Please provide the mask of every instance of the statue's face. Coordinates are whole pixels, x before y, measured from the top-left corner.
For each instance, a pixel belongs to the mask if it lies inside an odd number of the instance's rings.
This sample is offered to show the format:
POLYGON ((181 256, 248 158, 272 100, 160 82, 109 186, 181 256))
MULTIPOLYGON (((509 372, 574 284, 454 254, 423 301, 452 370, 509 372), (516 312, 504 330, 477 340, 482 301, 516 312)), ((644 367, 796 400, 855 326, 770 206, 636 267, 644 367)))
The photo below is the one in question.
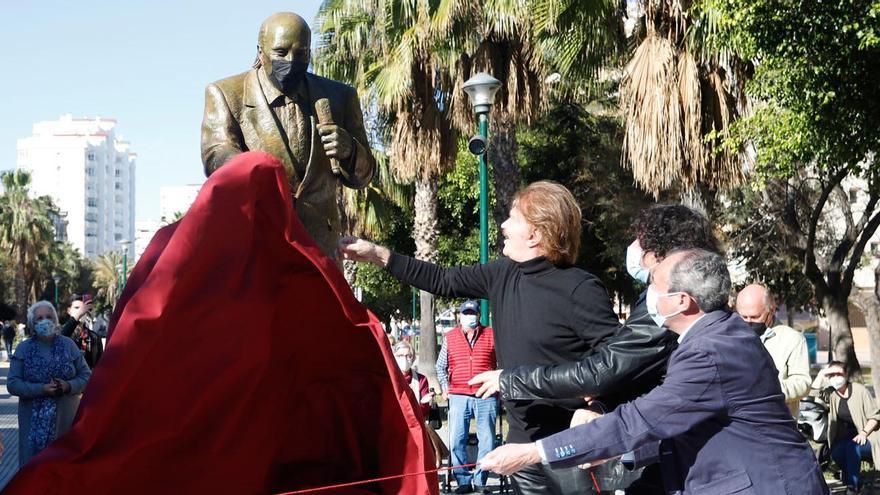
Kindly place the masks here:
POLYGON ((281 22, 268 25, 259 48, 262 65, 267 74, 271 71, 273 60, 282 60, 292 62, 302 62, 307 66, 310 60, 310 32, 307 26, 292 22, 281 22))

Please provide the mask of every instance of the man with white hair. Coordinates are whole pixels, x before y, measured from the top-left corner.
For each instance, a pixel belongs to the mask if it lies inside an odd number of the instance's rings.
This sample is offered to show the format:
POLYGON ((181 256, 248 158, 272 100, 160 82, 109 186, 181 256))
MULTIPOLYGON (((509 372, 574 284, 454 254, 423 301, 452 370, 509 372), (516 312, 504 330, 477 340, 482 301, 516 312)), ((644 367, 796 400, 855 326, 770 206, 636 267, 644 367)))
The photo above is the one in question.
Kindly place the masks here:
POLYGON ((788 406, 793 416, 797 416, 800 399, 808 394, 811 382, 808 353, 806 341, 802 333, 788 326, 779 324, 775 318, 776 305, 768 290, 761 284, 750 284, 740 291, 736 300, 736 311, 758 336, 771 356, 778 371, 778 378, 788 406))
POLYGON ((726 309, 731 280, 722 256, 699 248, 670 254, 654 269, 647 295, 648 310, 656 322, 679 335, 679 346, 670 357, 665 382, 654 390, 591 422, 527 444, 508 444, 497 449, 481 460, 481 468, 506 475, 538 462, 555 469, 611 458, 639 448, 637 461, 653 447, 667 494, 722 494, 811 495, 828 494, 828 489, 811 448, 797 430, 784 401, 772 361, 753 331, 739 318, 726 309))

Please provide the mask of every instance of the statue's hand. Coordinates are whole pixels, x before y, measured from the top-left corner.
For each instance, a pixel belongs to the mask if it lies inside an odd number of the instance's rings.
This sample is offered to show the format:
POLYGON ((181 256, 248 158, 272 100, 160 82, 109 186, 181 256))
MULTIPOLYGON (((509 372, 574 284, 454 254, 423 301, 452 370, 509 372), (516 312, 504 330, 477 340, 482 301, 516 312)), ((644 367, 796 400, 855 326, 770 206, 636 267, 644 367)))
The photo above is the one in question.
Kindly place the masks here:
POLYGON ((326 155, 330 158, 334 158, 338 160, 346 160, 352 156, 353 140, 349 133, 341 127, 335 124, 318 124, 317 127, 326 155))

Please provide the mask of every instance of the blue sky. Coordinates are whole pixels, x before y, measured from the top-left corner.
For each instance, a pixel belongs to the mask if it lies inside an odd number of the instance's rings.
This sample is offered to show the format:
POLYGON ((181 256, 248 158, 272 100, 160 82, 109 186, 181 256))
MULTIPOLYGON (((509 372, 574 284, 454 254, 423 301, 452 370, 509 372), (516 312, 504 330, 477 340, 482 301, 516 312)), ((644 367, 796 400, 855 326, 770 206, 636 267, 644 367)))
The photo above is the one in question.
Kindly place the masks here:
POLYGON ((136 220, 158 219, 160 186, 203 182, 199 145, 204 89, 209 82, 247 70, 254 59, 257 33, 261 21, 276 11, 295 11, 312 24, 321 1, 236 0, 127 0, 123 1, 97 0, 46 0, 34 1, 0 0, 0 109, 0 170, 13 169, 16 162, 16 139, 30 135, 33 122, 56 119, 61 115, 116 117, 119 131, 137 153, 136 220))

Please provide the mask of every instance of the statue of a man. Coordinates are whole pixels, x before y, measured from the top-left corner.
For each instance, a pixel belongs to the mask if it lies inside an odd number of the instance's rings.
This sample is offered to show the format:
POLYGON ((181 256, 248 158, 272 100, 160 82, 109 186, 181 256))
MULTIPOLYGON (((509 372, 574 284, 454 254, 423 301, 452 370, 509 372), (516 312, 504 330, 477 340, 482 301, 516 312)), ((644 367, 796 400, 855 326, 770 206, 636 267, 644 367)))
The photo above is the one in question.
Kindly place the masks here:
POLYGON ((354 189, 366 187, 375 171, 375 161, 368 144, 357 92, 350 86, 309 73, 311 32, 306 22, 296 14, 283 12, 274 14, 264 21, 258 35, 258 56, 253 69, 208 85, 205 98, 205 107, 201 138, 201 152, 206 175, 210 175, 236 154, 251 150, 266 151, 281 160, 289 176, 299 218, 326 255, 333 257, 341 230, 337 198, 338 183, 354 189))

